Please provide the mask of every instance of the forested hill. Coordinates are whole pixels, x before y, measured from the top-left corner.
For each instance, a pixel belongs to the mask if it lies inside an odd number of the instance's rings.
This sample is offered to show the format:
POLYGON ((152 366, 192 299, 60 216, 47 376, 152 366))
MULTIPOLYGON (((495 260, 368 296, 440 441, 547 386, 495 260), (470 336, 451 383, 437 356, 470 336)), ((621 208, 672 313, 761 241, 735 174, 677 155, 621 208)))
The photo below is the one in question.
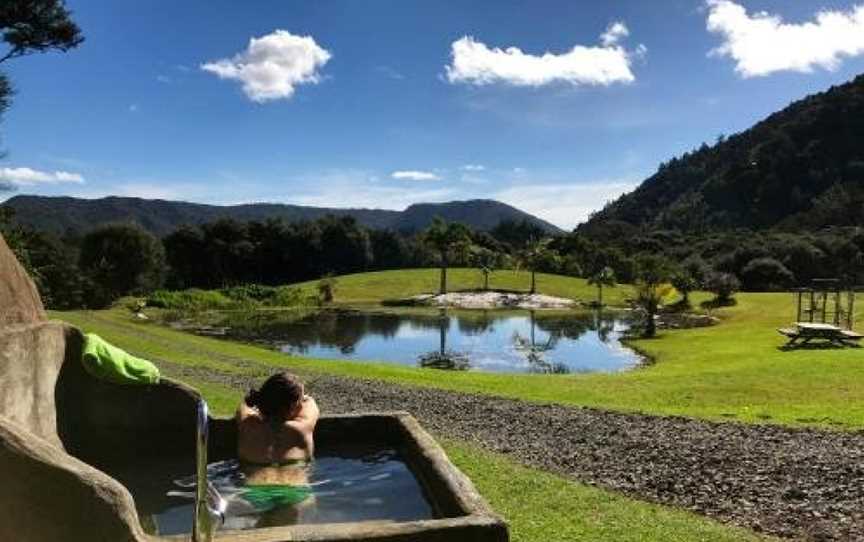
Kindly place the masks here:
POLYGON ((549 223, 506 204, 492 200, 475 200, 430 204, 415 204, 402 211, 367 209, 341 209, 265 203, 224 206, 209 205, 185 202, 121 197, 109 197, 98 199, 20 195, 11 198, 1 205, 13 209, 15 220, 34 229, 62 234, 69 230, 84 233, 102 224, 124 222, 133 222, 160 236, 170 233, 183 224, 195 225, 227 217, 243 221, 282 218, 288 221, 313 220, 329 214, 340 216, 351 215, 361 224, 374 229, 389 229, 410 233, 421 230, 427 226, 436 215, 448 221, 461 222, 479 230, 490 230, 505 220, 520 221, 524 219, 552 233, 560 233, 559 229, 549 223))
POLYGON ((623 196, 593 216, 579 231, 591 235, 626 230, 633 226, 650 229, 676 229, 693 233, 740 228, 759 230, 772 228, 790 231, 818 228, 829 225, 864 225, 864 74, 852 81, 797 101, 745 131, 666 162, 633 192, 623 196))

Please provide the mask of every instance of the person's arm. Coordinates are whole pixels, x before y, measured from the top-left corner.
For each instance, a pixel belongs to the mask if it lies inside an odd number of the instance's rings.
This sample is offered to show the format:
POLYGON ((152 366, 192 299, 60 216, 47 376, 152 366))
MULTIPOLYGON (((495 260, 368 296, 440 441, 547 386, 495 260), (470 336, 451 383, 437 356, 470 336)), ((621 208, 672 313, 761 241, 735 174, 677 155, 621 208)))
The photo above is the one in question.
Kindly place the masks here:
POLYGON ((314 429, 315 426, 320 416, 320 411, 315 400, 312 396, 307 395, 302 399, 301 408, 298 414, 291 420, 287 421, 288 424, 301 431, 314 429))

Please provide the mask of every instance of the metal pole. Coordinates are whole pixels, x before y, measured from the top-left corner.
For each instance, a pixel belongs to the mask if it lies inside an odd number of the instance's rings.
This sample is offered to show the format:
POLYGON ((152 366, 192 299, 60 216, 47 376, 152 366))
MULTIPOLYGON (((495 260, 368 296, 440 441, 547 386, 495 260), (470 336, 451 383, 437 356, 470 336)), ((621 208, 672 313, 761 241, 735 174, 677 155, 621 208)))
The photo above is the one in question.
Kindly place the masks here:
POLYGON ((209 413, 206 401, 202 398, 198 401, 197 416, 196 447, 196 473, 197 477, 194 516, 192 530, 192 542, 212 542, 213 520, 208 504, 207 454, 209 413))

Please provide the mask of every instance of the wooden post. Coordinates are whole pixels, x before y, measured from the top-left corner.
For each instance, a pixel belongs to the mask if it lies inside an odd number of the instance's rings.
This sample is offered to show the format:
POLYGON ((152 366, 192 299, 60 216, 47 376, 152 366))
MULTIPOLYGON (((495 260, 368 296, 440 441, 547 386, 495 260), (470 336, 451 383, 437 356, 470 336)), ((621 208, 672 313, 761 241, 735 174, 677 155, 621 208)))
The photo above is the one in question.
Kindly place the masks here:
POLYGON ((797 316, 795 321, 798 322, 802 321, 802 298, 803 292, 800 290, 798 290, 797 295, 797 316))
POLYGON ((815 291, 811 289, 810 295, 809 318, 809 322, 813 322, 815 310, 816 310, 815 305, 816 304, 815 297, 815 291))

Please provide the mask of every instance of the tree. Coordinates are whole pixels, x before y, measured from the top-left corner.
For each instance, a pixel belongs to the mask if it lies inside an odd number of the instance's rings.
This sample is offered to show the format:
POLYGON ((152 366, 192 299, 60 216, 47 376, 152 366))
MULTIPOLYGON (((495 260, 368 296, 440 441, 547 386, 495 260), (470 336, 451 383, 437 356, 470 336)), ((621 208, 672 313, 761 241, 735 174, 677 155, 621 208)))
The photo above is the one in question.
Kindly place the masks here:
POLYGON ((597 306, 602 308, 603 304, 603 286, 615 287, 616 283, 615 272, 610 266, 604 266, 595 273, 588 277, 588 284, 597 286, 598 291, 597 306))
POLYGON ((554 271, 558 264, 560 259, 558 253, 550 248, 551 238, 533 239, 529 241, 517 256, 520 265, 529 268, 531 275, 530 294, 536 294, 536 271, 543 269, 554 271))
MULTIPOLYGON (((44 52, 54 49, 64 52, 79 45, 84 40, 79 28, 71 19, 71 14, 65 7, 63 0, 3 0, 0 4, 0 32, 7 48, 0 58, 0 64, 13 58, 36 52, 44 52)), ((5 74, 0 73, 0 115, 10 106, 13 92, 11 83, 5 74)))
POLYGON ((547 232, 539 225, 524 218, 518 221, 511 219, 502 220, 490 233, 496 239, 508 244, 512 247, 518 247, 523 246, 535 239, 542 238, 547 232))
POLYGON ((105 306, 122 296, 132 294, 144 294, 162 285, 165 269, 165 259, 163 245, 152 235, 136 225, 119 224, 104 226, 95 230, 84 237, 79 258, 79 266, 93 282, 90 306, 105 306))
POLYGON ((671 277, 671 285, 681 294, 682 298, 681 303, 683 307, 689 307, 690 303, 689 298, 689 293, 698 288, 699 284, 697 279, 688 268, 683 267, 673 273, 671 277))
POLYGON ((440 270, 439 294, 447 293, 447 270, 451 256, 454 251, 467 245, 470 241, 470 231, 468 227, 459 223, 448 223, 439 217, 435 217, 430 225, 423 233, 423 241, 430 246, 438 253, 440 270))
POLYGON ((489 280, 491 273, 497 269, 502 267, 502 254, 482 246, 472 245, 469 249, 469 254, 472 265, 476 265, 479 269, 483 277, 482 290, 489 290, 489 280))
POLYGON ((665 257, 649 254, 640 256, 637 260, 635 287, 637 296, 636 303, 646 312, 646 320, 644 332, 645 337, 654 337, 656 333, 655 317, 665 297, 671 292, 672 288, 668 283, 672 273, 672 266, 665 257))

